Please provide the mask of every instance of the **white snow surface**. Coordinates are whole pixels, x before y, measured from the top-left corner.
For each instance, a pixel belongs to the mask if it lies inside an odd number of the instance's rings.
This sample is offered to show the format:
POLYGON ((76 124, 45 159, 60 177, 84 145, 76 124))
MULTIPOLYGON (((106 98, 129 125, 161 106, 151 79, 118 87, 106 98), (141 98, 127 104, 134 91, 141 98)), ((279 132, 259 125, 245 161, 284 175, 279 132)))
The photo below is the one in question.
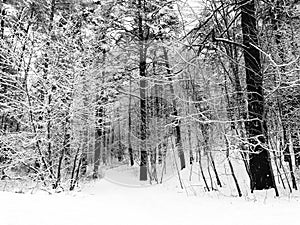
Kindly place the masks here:
MULTIPOLYGON (((185 190, 181 190, 176 176, 162 184, 143 187, 131 187, 116 184, 105 179, 85 183, 78 191, 48 194, 47 192, 40 191, 33 194, 30 193, 20 194, 9 192, 0 192, 0 225, 103 225, 142 225, 158 225, 162 224, 179 225, 191 225, 195 224, 206 225, 269 225, 298 224, 300 208, 299 196, 283 196, 275 199, 273 190, 256 192, 242 197, 227 196, 218 191, 212 192, 193 192, 189 191, 190 187, 185 190)), ((199 187, 195 185, 193 188, 195 191, 199 187)))

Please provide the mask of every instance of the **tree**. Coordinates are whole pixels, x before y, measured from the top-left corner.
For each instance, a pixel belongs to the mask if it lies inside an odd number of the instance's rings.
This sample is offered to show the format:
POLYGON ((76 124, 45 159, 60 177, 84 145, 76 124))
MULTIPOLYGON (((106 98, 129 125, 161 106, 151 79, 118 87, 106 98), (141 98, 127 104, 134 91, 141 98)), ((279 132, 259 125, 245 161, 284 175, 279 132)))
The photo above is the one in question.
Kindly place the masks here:
POLYGON ((266 139, 265 135, 267 129, 265 124, 263 82, 263 74, 261 68, 261 64, 256 25, 255 6, 254 0, 246 1, 241 2, 241 23, 243 35, 244 55, 248 101, 248 119, 246 126, 247 133, 249 137, 250 159, 249 163, 250 167, 251 181, 251 191, 264 189, 275 188, 275 182, 272 170, 269 152, 264 146, 266 139))

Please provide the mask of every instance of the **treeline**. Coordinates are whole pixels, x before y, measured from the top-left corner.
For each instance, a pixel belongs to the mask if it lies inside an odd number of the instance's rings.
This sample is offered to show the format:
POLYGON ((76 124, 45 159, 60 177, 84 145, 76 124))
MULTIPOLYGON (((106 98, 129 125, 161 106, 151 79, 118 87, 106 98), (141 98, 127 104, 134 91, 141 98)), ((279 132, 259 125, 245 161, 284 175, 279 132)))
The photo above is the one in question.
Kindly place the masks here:
POLYGON ((101 173, 101 168, 123 163, 140 167, 140 181, 162 182, 162 173, 166 168, 167 152, 173 152, 178 171, 185 168, 198 167, 206 190, 211 191, 224 185, 220 173, 221 165, 225 160, 239 197, 243 191, 239 182, 239 172, 235 162, 242 162, 250 183, 250 191, 274 188, 277 196, 280 188, 297 189, 297 171, 300 161, 298 118, 299 108, 299 26, 300 6, 298 1, 283 2, 278 0, 258 1, 251 0, 191 1, 190 5, 184 1, 132 0, 106 0, 102 1, 82 0, 57 0, 23 1, 3 0, 1 5, 0 104, 1 113, 0 136, 0 152, 1 180, 29 179, 54 188, 62 187, 73 190, 80 179, 88 177, 98 178, 101 173))

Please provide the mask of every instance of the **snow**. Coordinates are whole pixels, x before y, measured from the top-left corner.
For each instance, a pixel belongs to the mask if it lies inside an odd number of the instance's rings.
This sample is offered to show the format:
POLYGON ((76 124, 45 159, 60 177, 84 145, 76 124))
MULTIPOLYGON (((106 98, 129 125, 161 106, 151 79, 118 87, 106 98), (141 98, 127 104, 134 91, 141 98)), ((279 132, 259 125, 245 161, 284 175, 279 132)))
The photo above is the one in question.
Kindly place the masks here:
MULTIPOLYGON (((105 178, 100 180, 87 182, 79 190, 72 192, 57 193, 49 195, 47 192, 39 191, 33 194, 28 193, 22 194, 7 192, 0 192, 0 210, 1 214, 0 225, 94 225, 105 224, 114 225, 129 224, 133 225, 138 224, 148 225, 161 224, 174 224, 235 225, 270 225, 279 225, 293 223, 297 221, 300 208, 299 199, 295 195, 293 198, 286 196, 275 198, 272 190, 258 192, 239 198, 225 195, 220 192, 194 192, 197 194, 192 194, 187 190, 185 191, 180 189, 177 177, 175 176, 161 184, 149 186, 132 186, 118 185, 105 178)), ((194 185, 195 190, 200 188, 194 185)))

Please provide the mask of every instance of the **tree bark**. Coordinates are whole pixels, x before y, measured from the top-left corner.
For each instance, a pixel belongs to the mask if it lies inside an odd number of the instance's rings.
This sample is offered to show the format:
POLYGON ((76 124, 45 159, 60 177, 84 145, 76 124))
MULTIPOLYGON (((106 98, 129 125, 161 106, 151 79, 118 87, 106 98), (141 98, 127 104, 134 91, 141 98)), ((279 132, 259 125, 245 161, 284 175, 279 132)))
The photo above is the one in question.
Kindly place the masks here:
POLYGON ((248 101, 248 120, 246 124, 246 129, 248 136, 250 148, 250 158, 249 165, 251 177, 251 191, 264 189, 275 188, 275 182, 272 171, 270 158, 268 150, 263 146, 265 142, 265 131, 266 127, 264 123, 264 108, 263 85, 263 75, 261 71, 260 51, 257 49, 258 43, 257 31, 256 27, 255 6, 254 0, 247 1, 242 1, 241 12, 241 20, 243 36, 244 56, 246 74, 246 78, 248 101))
POLYGON ((143 18, 142 16, 144 9, 142 2, 142 0, 138 0, 137 2, 138 12, 138 30, 139 52, 139 64, 140 86, 140 140, 140 149, 141 153, 140 166, 140 180, 143 181, 147 180, 147 159, 146 138, 146 130, 147 126, 146 121, 147 112, 146 103, 146 61, 147 50, 145 44, 145 40, 143 26, 143 18))
POLYGON ((3 0, 1 6, 1 15, 0 28, 1 26, 0 31, 0 35, 1 39, 4 39, 4 35, 5 21, 6 11, 3 6, 3 3, 4 5, 7 1, 8 0, 3 0))

